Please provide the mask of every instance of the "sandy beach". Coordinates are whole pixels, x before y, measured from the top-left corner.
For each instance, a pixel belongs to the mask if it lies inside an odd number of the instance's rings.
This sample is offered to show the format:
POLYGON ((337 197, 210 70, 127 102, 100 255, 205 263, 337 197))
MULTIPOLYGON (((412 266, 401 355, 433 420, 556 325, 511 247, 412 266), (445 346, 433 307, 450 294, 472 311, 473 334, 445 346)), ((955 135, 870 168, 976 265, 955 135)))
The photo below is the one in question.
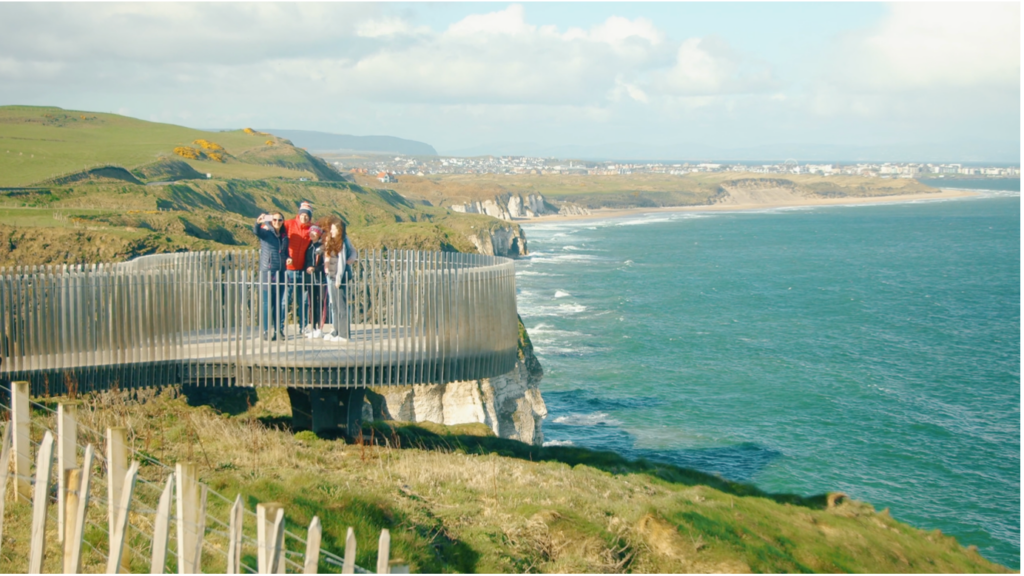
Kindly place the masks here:
POLYGON ((524 223, 614 218, 634 215, 673 212, 709 212, 759 210, 778 208, 817 206, 834 206, 935 200, 974 196, 977 193, 961 190, 941 190, 936 193, 867 197, 852 197, 817 199, 796 199, 779 202, 745 203, 727 203, 693 206, 646 207, 626 209, 597 209, 586 215, 548 215, 527 219, 516 219, 517 222, 524 223))

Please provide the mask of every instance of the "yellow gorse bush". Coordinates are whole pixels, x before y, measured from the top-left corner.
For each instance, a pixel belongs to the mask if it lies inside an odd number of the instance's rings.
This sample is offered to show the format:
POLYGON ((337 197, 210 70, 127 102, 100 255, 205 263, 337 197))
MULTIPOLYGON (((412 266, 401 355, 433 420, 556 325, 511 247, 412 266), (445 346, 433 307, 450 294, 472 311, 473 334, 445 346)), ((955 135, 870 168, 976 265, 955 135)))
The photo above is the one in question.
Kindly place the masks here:
POLYGON ((212 160, 223 163, 225 160, 225 156, 218 152, 211 152, 207 153, 207 157, 212 160))
POLYGON ((203 159, 204 155, 202 151, 195 148, 189 147, 180 146, 174 148, 173 151, 176 154, 185 158, 197 160, 203 159))
POLYGON ((224 149, 221 145, 204 139, 197 139, 192 143, 200 146, 204 149, 208 150, 223 151, 224 149))
POLYGON ((264 143, 269 146, 272 146, 276 143, 272 140, 268 140, 264 143))
POLYGON ((257 132, 250 128, 247 127, 242 130, 247 134, 253 135, 258 133, 257 132))

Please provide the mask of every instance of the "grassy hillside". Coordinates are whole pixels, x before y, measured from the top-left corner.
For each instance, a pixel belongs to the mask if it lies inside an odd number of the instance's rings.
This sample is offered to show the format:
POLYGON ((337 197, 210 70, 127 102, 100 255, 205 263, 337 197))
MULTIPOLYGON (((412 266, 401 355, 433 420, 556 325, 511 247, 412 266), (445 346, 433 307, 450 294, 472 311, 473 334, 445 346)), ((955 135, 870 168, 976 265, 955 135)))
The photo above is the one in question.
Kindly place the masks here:
MULTIPOLYGON (((817 197, 861 197, 935 192, 933 188, 911 179, 883 179, 848 176, 778 175, 731 173, 698 173, 683 175, 640 174, 599 176, 579 175, 507 175, 481 174, 416 176, 402 175, 390 187, 408 197, 427 200, 437 205, 447 206, 471 200, 483 200, 509 193, 540 194, 549 200, 571 202, 590 208, 614 208, 701 205, 710 203, 722 193, 722 187, 737 181, 783 182, 797 193, 817 197)), ((355 177, 357 183, 367 186, 380 186, 372 176, 362 175, 355 177)))
MULTIPOLYGON (((255 131, 208 132, 169 124, 154 123, 113 114, 65 110, 54 107, 4 106, 0 108, 0 187, 23 186, 54 181, 80 171, 103 166, 117 166, 131 171, 149 182, 142 174, 147 173, 146 166, 179 159, 196 171, 190 176, 210 174, 215 178, 271 178, 341 180, 340 176, 327 165, 284 139, 255 131), (177 154, 175 148, 190 148, 204 154, 191 159, 177 154), (205 140, 220 148, 203 148, 196 140, 205 140), (213 153, 219 154, 223 161, 218 161, 213 153)), ((159 178, 168 174, 154 174, 159 178)))
MULTIPOLYGON (((284 503, 290 531, 302 534, 314 514, 323 521, 323 548, 341 555, 347 526, 356 528, 359 566, 373 567, 379 530, 387 527, 392 533, 392 558, 418 572, 670 573, 691 572, 1006 572, 944 534, 914 529, 865 504, 837 497, 773 494, 691 470, 572 447, 537 447, 493 437, 485 425, 451 427, 376 422, 363 428, 364 445, 350 445, 304 432, 290 433, 286 394, 279 390, 260 391, 259 397, 222 399, 217 408, 190 405, 171 388, 160 394, 143 390, 137 400, 109 393, 91 397, 78 411, 83 424, 94 431, 115 425, 127 427, 129 446, 163 462, 195 461, 202 480, 231 500, 239 492, 251 509, 258 500, 284 503)), ((31 516, 23 502, 9 506, 0 571, 23 571, 31 516)), ((150 482, 161 482, 167 471, 148 464, 139 471, 150 482)), ((207 571, 223 570, 223 557, 208 553, 202 563, 207 571)), ((212 496, 207 503, 217 516, 226 519, 228 503, 212 496)), ((99 557, 86 550, 85 571, 101 568, 99 557)), ((132 555, 133 571, 149 569, 143 558, 132 555)), ((53 427, 52 414, 39 411, 33 417, 53 427)), ((212 531, 207 537, 215 547, 223 545, 223 535, 212 531)), ((58 568, 59 554, 49 554, 46 569, 58 568)), ((148 527, 147 516, 136 516, 131 522, 148 527)), ((96 522, 103 522, 102 507, 96 506, 96 522)), ((88 533, 98 546, 101 533, 88 533)), ((143 545, 133 530, 134 546, 143 545)), ((43 432, 33 425, 33 439, 43 432)))
POLYGON ((472 233, 509 224, 484 216, 459 214, 408 200, 393 192, 364 189, 351 183, 277 180, 194 180, 151 186, 102 179, 59 186, 0 191, 0 266, 121 260, 145 254, 190 250, 259 247, 251 228, 256 215, 278 209, 291 218, 302 200, 313 202, 316 219, 330 213, 341 215, 349 224, 351 237, 357 247, 475 251, 473 244, 466 238, 472 233))

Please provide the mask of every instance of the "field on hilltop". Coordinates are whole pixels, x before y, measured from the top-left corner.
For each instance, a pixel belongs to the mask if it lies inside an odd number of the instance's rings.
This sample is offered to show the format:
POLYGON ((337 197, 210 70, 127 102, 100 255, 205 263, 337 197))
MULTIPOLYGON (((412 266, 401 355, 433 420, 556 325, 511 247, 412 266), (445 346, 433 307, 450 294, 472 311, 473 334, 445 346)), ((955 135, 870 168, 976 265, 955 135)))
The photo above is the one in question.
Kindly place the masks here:
POLYGON ((360 248, 379 248, 476 251, 468 235, 510 225, 486 216, 453 213, 445 209, 413 202, 393 192, 365 189, 351 183, 268 180, 208 180, 203 179, 153 186, 110 181, 80 182, 73 185, 0 192, 0 266, 118 261, 146 254, 192 250, 255 248, 259 244, 252 230, 254 220, 260 213, 279 210, 291 218, 302 200, 313 202, 316 219, 332 212, 346 219, 354 244, 360 248))
MULTIPOLYGON (((136 459, 154 458, 164 463, 194 461, 201 480, 228 500, 210 496, 207 510, 222 519, 237 493, 251 510, 256 502, 279 501, 287 513, 287 529, 301 535, 315 514, 322 520, 324 549, 341 556, 348 526, 354 527, 358 542, 357 565, 374 566, 379 531, 386 527, 391 532, 391 559, 417 573, 586 573, 1006 572, 947 535, 915 529, 872 507, 834 494, 808 497, 766 493, 753 486, 678 467, 568 446, 540 447, 494 437, 487 425, 411 425, 379 420, 364 426, 360 444, 289 430, 290 412, 284 390, 237 390, 208 407, 198 395, 182 396, 172 387, 159 392, 103 393, 84 398, 77 414, 85 429, 102 430, 109 426, 124 426, 136 459)), ((24 568, 31 519, 28 503, 10 503, 0 570, 16 573, 24 568)), ((139 475, 158 486, 168 471, 145 460, 139 475)), ((212 572, 224 569, 223 555, 204 554, 203 567, 212 572)), ((102 570, 102 559, 88 549, 83 559, 86 571, 102 570)), ((212 530, 205 536, 215 550, 225 547, 223 531, 212 530)), ((133 572, 148 570, 148 555, 131 556, 133 572)), ((39 409, 32 419, 53 429, 53 414, 39 409)), ((140 531, 132 530, 131 548, 148 550, 140 531)), ((132 524, 148 530, 150 515, 133 513, 132 524)), ((50 553, 44 571, 59 570, 60 554, 50 553)), ((102 533, 89 532, 85 539, 103 551, 102 533)), ((298 541, 288 539, 293 552, 302 554, 298 541)), ((103 522, 103 508, 96 506, 95 522, 103 522)), ((39 440, 43 427, 32 426, 33 439, 39 440)), ((337 569, 322 562, 321 570, 337 569)))
POLYGON ((292 218, 302 201, 311 201, 317 218, 333 213, 345 219, 356 247, 464 251, 477 251, 469 236, 510 225, 485 216, 460 214, 423 202, 412 201, 392 191, 362 187, 347 181, 325 162, 280 138, 248 129, 215 133, 113 115, 40 107, 0 106, 0 266, 85 263, 123 260, 150 253, 259 247, 251 226, 262 212, 279 211, 292 218))
POLYGON ((151 122, 113 114, 67 110, 55 107, 3 106, 0 110, 0 187, 28 186, 58 179, 87 169, 113 165, 138 174, 145 172, 145 167, 170 159, 185 163, 202 176, 210 172, 216 179, 237 177, 341 180, 340 176, 322 162, 286 140, 255 131, 208 132, 170 124, 151 122), (192 149, 205 154, 192 158, 174 153, 176 148, 192 149), (196 141, 205 141, 218 147, 205 148, 196 141), (223 156, 223 163, 215 158, 215 153, 223 156))
MULTIPOLYGON (((852 176, 776 175, 733 172, 716 172, 679 175, 642 173, 623 175, 524 174, 520 175, 478 174, 452 174, 421 176, 399 175, 396 182, 385 185, 410 198, 426 200, 444 206, 514 194, 538 194, 557 202, 569 202, 592 209, 601 208, 630 208, 707 205, 719 201, 731 190, 778 188, 803 196, 818 198, 886 196, 935 192, 937 190, 912 179, 887 179, 852 176)), ((372 175, 354 175, 354 180, 364 186, 383 187, 372 175)))

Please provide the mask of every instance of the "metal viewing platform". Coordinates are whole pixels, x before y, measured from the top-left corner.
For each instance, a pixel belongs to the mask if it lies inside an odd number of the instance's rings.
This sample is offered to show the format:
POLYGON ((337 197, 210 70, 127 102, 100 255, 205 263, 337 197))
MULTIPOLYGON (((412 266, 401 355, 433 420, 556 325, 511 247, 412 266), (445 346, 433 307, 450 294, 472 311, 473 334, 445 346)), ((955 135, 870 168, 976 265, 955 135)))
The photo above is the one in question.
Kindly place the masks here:
POLYGON ((252 251, 194 252, 145 256, 121 264, 0 268, 0 380, 31 382, 33 395, 173 384, 211 384, 253 387, 338 388, 436 383, 496 376, 513 370, 517 356, 518 331, 513 260, 504 258, 462 253, 364 250, 353 267, 353 278, 346 283, 351 336, 347 342, 305 338, 298 323, 300 298, 287 307, 284 336, 272 341, 262 336, 261 312, 270 290, 258 280, 259 253, 252 251))

